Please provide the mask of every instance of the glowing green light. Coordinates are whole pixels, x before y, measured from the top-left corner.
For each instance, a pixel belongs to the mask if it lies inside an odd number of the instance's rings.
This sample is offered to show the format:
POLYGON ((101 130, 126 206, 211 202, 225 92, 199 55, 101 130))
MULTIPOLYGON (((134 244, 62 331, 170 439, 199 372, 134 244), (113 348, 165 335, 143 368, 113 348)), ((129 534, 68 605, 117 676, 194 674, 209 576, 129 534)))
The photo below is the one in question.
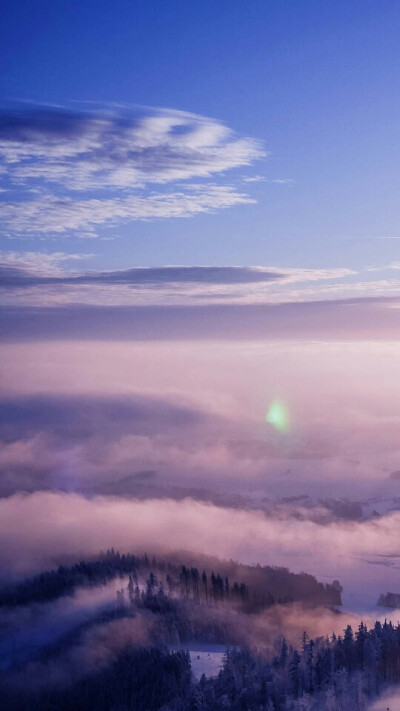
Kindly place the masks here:
POLYGON ((278 400, 274 400, 271 404, 266 416, 266 421, 274 427, 280 431, 285 432, 289 431, 290 425, 289 414, 284 404, 278 400))

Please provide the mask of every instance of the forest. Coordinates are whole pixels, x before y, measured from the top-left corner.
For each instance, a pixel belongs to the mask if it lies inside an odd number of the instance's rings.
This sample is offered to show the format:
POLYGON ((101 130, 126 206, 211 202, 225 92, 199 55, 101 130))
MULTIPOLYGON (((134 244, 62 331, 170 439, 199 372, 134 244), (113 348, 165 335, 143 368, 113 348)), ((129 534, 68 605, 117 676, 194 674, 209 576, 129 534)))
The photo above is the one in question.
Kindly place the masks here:
MULTIPOLYGON (((0 611, 1 633, 0 691, 3 708, 12 711, 213 711, 228 709, 235 711, 364 711, 370 702, 389 687, 400 682, 400 625, 378 621, 370 629, 361 621, 355 630, 346 624, 342 634, 311 637, 304 630, 295 643, 281 634, 273 634, 264 629, 258 637, 250 633, 259 618, 261 599, 268 610, 291 610, 293 596, 303 594, 302 577, 280 569, 276 571, 293 583, 285 599, 275 598, 277 587, 262 591, 250 586, 248 566, 222 562, 211 570, 177 562, 177 557, 171 559, 126 555, 110 550, 94 559, 48 571, 2 590, 0 611), (222 666, 213 674, 196 676, 192 668, 191 645, 196 641, 225 644, 222 666), (92 596, 98 591, 109 594, 100 608, 91 603, 91 613, 83 619, 78 613, 80 596, 92 596), (31 620, 39 624, 41 640, 25 634, 31 620), (68 618, 68 623, 55 637, 52 623, 64 616, 68 618), (243 579, 230 579, 224 574, 228 569, 243 573, 243 579)), ((322 586, 325 593, 324 605, 340 618, 341 612, 330 604, 334 592, 340 602, 340 584, 336 581, 333 586, 322 586)), ((319 616, 324 607, 300 600, 298 611, 306 607, 310 615, 319 616)), ((311 601, 315 591, 310 583, 311 601)))
POLYGON ((106 552, 101 552, 99 557, 68 565, 61 565, 56 569, 43 572, 36 576, 11 585, 4 585, 0 592, 0 608, 12 605, 23 605, 33 602, 45 602, 70 593, 80 586, 98 585, 128 574, 136 576, 149 574, 151 570, 164 576, 169 587, 176 588, 178 583, 185 596, 219 599, 230 596, 229 578, 236 577, 232 592, 238 594, 238 584, 236 580, 240 579, 241 597, 246 600, 246 608, 253 611, 275 603, 302 601, 316 604, 341 605, 341 587, 338 581, 328 584, 319 583, 315 577, 304 572, 296 574, 283 567, 241 565, 233 561, 223 561, 207 556, 185 555, 185 565, 178 561, 178 556, 165 557, 159 560, 155 556, 126 554, 111 549, 106 552))

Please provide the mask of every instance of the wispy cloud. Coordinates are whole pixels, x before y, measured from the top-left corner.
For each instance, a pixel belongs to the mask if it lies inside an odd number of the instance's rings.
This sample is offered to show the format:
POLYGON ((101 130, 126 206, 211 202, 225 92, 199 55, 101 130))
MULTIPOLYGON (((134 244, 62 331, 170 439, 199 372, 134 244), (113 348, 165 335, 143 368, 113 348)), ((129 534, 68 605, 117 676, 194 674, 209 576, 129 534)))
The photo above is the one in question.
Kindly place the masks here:
POLYGON ((252 176, 246 176, 243 178, 243 182, 248 183, 255 183, 264 182, 277 184, 284 185, 293 185, 295 182, 295 180, 290 178, 277 178, 269 179, 262 175, 256 175, 252 176))
POLYGON ((288 178, 274 178, 276 179, 271 179, 270 182, 272 183, 284 185, 292 185, 295 183, 294 179, 288 178))
POLYGON ((162 183, 191 178, 206 177, 233 168, 246 165, 265 154, 261 143, 253 139, 240 137, 217 120, 175 110, 147 109, 133 116, 108 112, 85 114, 50 109, 0 115, 0 154, 11 181, 24 182, 40 178, 47 182, 54 182, 78 190, 92 188, 97 190, 112 187, 124 188, 151 183, 162 183))
POLYGON ((400 262, 391 262, 391 263, 383 265, 384 266, 371 266, 367 268, 367 271, 373 272, 375 271, 396 270, 400 270, 400 262))
POLYGON ((53 108, 0 113, 0 187, 17 193, 18 200, 2 202, 3 226, 7 233, 25 234, 81 230, 92 232, 99 225, 127 220, 192 216, 197 213, 253 201, 250 197, 239 193, 229 185, 210 184, 207 180, 232 169, 248 165, 265 155, 262 144, 255 139, 239 136, 217 120, 175 110, 145 109, 133 113, 111 111, 79 113, 53 108), (155 184, 174 186, 167 192, 149 192, 155 184), (184 184, 193 179, 207 181, 199 185, 184 184), (38 198, 32 200, 32 191, 37 191, 38 198))
POLYGON ((247 176, 243 178, 243 182, 250 183, 264 182, 267 180, 265 176, 261 175, 255 175, 253 176, 247 176))
POLYGON ((7 232, 21 235, 26 234, 54 233, 58 234, 81 230, 81 237, 96 237, 95 228, 107 224, 114 227, 121 222, 155 219, 176 218, 187 218, 199 213, 208 212, 218 209, 231 207, 238 204, 246 204, 256 202, 247 195, 238 192, 230 186, 207 185, 191 186, 184 190, 157 194, 101 199, 97 197, 87 200, 76 200, 69 197, 62 198, 49 195, 44 195, 35 200, 2 204, 2 221, 7 232))
POLYGON ((76 253, 54 252, 47 253, 41 252, 33 252, 27 251, 23 252, 9 251, 0 251, 0 269, 18 269, 21 279, 25 279, 29 273, 37 278, 46 275, 60 276, 62 263, 90 259, 93 255, 90 253, 76 253))

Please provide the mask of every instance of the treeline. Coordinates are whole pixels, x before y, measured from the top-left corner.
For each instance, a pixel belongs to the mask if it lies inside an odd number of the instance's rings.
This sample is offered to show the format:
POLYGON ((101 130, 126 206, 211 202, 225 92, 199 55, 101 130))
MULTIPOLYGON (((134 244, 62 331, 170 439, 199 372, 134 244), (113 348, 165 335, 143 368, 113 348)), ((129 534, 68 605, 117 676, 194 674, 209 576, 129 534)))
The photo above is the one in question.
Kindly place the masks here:
POLYGON ((370 630, 361 622, 355 634, 349 625, 342 636, 327 638, 310 639, 304 633, 300 650, 290 647, 285 639, 281 640, 277 653, 267 662, 255 654, 243 649, 228 651, 223 669, 217 679, 201 680, 194 693, 199 702, 198 708, 208 711, 224 708, 234 711, 264 709, 271 711, 364 711, 375 697, 390 684, 398 684, 400 680, 400 625, 394 626, 389 621, 381 624, 378 620, 370 630))
POLYGON ((341 637, 310 639, 304 634, 300 650, 294 649, 283 638, 276 654, 267 662, 256 654, 244 649, 232 649, 227 652, 224 667, 216 679, 207 679, 203 677, 193 690, 186 706, 176 707, 186 711, 194 708, 209 711, 220 709, 256 711, 262 710, 267 711, 366 711, 371 700, 375 698, 390 684, 398 684, 400 680, 400 625, 395 627, 390 622, 378 623, 369 631, 362 622, 355 634, 349 625, 341 637))
MULTIPOLYGON (((190 554, 185 554, 185 561, 191 565, 208 570, 218 570, 221 576, 242 581, 251 591, 254 604, 258 606, 261 611, 266 605, 266 596, 272 595, 275 601, 280 603, 295 602, 309 603, 313 605, 323 605, 338 606, 342 605, 341 596, 342 588, 338 580, 334 580, 332 584, 325 584, 318 582, 314 576, 304 572, 294 573, 284 567, 253 565, 240 564, 232 560, 222 561, 210 556, 190 554)), ((177 558, 172 555, 171 559, 176 563, 177 558)))
POLYGON ((310 639, 304 634, 300 649, 293 648, 283 638, 279 643, 274 654, 268 659, 246 649, 231 649, 227 651, 223 667, 216 679, 203 677, 197 682, 191 676, 189 653, 183 652, 168 653, 166 649, 126 649, 106 668, 86 676, 68 687, 55 688, 28 695, 22 688, 10 689, 5 683, 0 689, 5 708, 10 711, 155 711, 283 711, 364 711, 368 705, 386 686, 400 682, 400 626, 378 622, 369 630, 362 622, 354 634, 351 627, 347 627, 343 635, 338 637, 310 639))
POLYGON ((7 606, 25 605, 34 602, 48 602, 64 595, 72 593, 77 588, 104 584, 118 577, 123 577, 130 574, 139 575, 142 571, 145 576, 151 568, 158 570, 166 570, 165 564, 153 557, 151 561, 146 554, 141 556, 130 554, 121 554, 112 548, 105 553, 101 552, 98 558, 79 562, 69 566, 63 564, 54 570, 44 571, 38 575, 27 579, 22 582, 3 588, 0 592, 0 607, 7 606))
MULTIPOLYGON (((165 580, 165 584, 151 571, 144 585, 139 585, 136 574, 129 574, 127 585, 116 591, 117 610, 130 614, 135 614, 135 608, 143 607, 154 613, 173 613, 170 617, 169 622, 174 624, 176 631, 181 630, 181 622, 191 620, 191 624, 198 615, 193 614, 199 604, 208 606, 207 613, 200 618, 205 621, 210 618, 211 611, 210 607, 215 607, 217 612, 233 608, 242 612, 248 613, 252 612, 251 596, 246 585, 235 582, 231 585, 228 578, 222 579, 220 575, 212 572, 209 577, 204 569, 201 575, 196 568, 189 569, 182 565, 179 579, 173 579, 168 573, 165 580)), ((217 616, 217 620, 224 620, 223 616, 217 616)))
MULTIPOLYGON (((101 553, 99 559, 90 561, 82 561, 71 566, 59 566, 56 570, 46 571, 34 577, 0 591, 0 606, 17 606, 29 604, 33 602, 48 602, 64 595, 72 593, 76 588, 103 585, 113 579, 128 576, 129 581, 127 589, 130 601, 139 596, 139 580, 143 583, 147 574, 146 584, 152 595, 156 587, 163 587, 163 583, 155 575, 162 576, 170 595, 178 595, 182 597, 199 599, 203 598, 207 601, 221 601, 230 598, 240 598, 243 602, 249 599, 249 592, 246 585, 235 581, 231 587, 227 576, 223 580, 219 573, 200 571, 196 568, 159 560, 154 557, 150 560, 147 555, 139 556, 128 554, 121 554, 111 549, 105 553, 101 553)), ((124 589, 120 593, 120 603, 124 597, 124 589)), ((268 602, 273 603, 275 599, 268 597, 268 602)))
POLYGON ((305 573, 295 574, 284 568, 275 568, 268 566, 250 566, 207 558, 200 559, 200 564, 194 557, 193 564, 183 566, 180 561, 170 558, 159 559, 145 555, 121 554, 113 549, 101 554, 98 558, 79 562, 70 566, 61 565, 57 569, 43 572, 22 582, 0 589, 0 607, 25 605, 35 602, 47 602, 72 592, 79 587, 105 584, 113 579, 130 575, 137 579, 146 577, 150 571, 164 578, 169 591, 180 592, 181 596, 219 600, 224 600, 231 597, 241 600, 247 611, 258 611, 275 603, 284 603, 298 601, 322 605, 341 605, 341 587, 337 580, 331 586, 320 583, 312 576, 305 573), (231 587, 228 580, 234 580, 231 587))
POLYGON ((379 606, 391 608, 395 609, 400 607, 400 593, 395 593, 388 592, 380 595, 377 603, 379 606))

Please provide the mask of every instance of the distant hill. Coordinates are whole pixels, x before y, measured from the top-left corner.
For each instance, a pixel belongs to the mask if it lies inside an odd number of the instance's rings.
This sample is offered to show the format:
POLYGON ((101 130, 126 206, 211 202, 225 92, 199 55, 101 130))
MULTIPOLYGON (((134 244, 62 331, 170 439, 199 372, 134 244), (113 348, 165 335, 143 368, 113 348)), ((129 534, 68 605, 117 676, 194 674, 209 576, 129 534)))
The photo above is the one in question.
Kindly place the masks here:
POLYGON ((136 582, 145 580, 150 573, 155 574, 165 587, 178 596, 229 599, 236 594, 247 612, 259 611, 276 603, 300 602, 304 604, 337 606, 341 604, 341 587, 338 581, 328 584, 319 583, 314 576, 306 573, 293 573, 286 568, 267 566, 252 566, 191 553, 178 553, 160 558, 145 555, 122 554, 112 549, 95 558, 79 562, 69 566, 64 565, 0 590, 0 606, 26 605, 35 602, 46 602, 71 593, 78 587, 101 585, 120 576, 132 574, 136 582))

